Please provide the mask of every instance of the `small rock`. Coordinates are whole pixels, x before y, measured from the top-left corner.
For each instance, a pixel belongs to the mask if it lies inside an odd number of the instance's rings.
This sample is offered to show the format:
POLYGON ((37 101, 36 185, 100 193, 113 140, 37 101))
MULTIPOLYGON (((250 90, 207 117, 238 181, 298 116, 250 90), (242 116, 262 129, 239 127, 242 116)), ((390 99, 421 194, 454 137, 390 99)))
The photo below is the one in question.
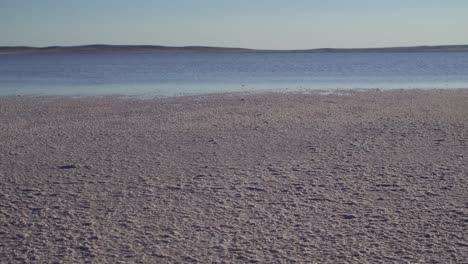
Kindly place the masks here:
POLYGON ((345 214, 341 216, 343 217, 343 218, 348 220, 356 218, 356 216, 352 214, 345 214))
POLYGON ((75 165, 71 164, 69 165, 59 166, 59 169, 75 169, 78 167, 75 165))

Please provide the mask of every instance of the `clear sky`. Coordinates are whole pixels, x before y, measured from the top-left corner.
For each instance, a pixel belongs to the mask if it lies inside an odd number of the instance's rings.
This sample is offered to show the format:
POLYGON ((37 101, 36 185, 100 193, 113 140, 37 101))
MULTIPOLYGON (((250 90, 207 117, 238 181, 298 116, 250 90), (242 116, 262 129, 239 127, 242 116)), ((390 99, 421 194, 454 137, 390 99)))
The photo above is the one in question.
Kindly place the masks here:
POLYGON ((180 46, 195 45, 280 49, 363 47, 461 44, 468 44, 468 0, 255 0, 57 0, 0 0, 0 46, 26 45, 31 46, 102 44, 146 44, 180 46))

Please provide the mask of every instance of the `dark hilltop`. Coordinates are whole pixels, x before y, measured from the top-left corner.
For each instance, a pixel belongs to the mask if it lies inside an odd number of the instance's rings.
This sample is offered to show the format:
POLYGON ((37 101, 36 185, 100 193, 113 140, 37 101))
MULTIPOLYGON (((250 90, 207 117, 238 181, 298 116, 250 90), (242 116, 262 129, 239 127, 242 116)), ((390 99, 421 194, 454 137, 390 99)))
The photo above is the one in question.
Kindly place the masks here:
POLYGON ((343 48, 338 49, 330 48, 314 49, 292 50, 267 50, 239 48, 216 47, 198 46, 187 46, 179 47, 152 45, 112 45, 96 44, 94 45, 70 46, 31 47, 27 46, 6 46, 0 47, 0 55, 11 54, 124 54, 147 53, 335 53, 358 52, 468 52, 468 45, 453 45, 431 46, 393 47, 377 48, 343 48))

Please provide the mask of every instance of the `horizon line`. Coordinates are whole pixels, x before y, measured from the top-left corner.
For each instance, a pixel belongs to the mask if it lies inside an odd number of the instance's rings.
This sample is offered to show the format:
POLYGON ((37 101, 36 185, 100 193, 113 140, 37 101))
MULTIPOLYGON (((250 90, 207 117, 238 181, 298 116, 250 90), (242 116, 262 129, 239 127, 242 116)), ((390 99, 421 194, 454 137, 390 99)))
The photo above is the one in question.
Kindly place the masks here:
POLYGON ((97 44, 86 44, 88 45, 66 46, 47 46, 43 47, 23 46, 0 46, 0 55, 29 54, 44 54, 97 53, 107 54, 126 53, 244 53, 308 53, 316 53, 375 52, 468 52, 468 44, 456 45, 431 45, 409 46, 378 47, 370 48, 323 48, 301 49, 256 49, 232 47, 212 46, 174 46, 152 45, 143 45, 97 44))
POLYGON ((104 46, 127 47, 139 47, 180 48, 220 48, 235 49, 258 50, 287 51, 292 50, 311 50, 334 49, 380 49, 403 48, 409 48, 432 47, 453 47, 468 46, 468 44, 436 44, 432 45, 428 44, 408 45, 382 46, 353 47, 331 47, 309 48, 294 48, 286 49, 256 48, 229 46, 196 45, 198 44, 186 45, 171 45, 149 44, 116 44, 94 43, 88 43, 90 44, 66 45, 53 45, 41 46, 19 45, 0 45, 0 48, 34 48, 38 49, 55 48, 68 48, 83 47, 104 46))

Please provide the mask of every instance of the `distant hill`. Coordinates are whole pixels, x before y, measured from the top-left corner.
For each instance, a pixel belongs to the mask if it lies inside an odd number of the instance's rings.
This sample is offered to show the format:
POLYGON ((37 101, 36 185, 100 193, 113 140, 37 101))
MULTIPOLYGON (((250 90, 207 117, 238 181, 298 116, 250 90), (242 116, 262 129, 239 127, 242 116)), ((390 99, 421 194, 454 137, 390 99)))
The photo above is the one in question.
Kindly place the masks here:
POLYGON ((98 44, 96 45, 70 46, 60 46, 40 47, 42 48, 34 47, 19 46, 13 47, 0 47, 0 54, 85 54, 87 53, 94 54, 131 53, 184 53, 221 52, 225 53, 232 52, 248 52, 252 51, 248 49, 234 48, 208 47, 197 46, 175 47, 148 45, 104 45, 98 44))
POLYGON ((168 46, 146 45, 107 45, 97 44, 95 45, 71 46, 30 47, 24 46, 8 46, 0 47, 0 55, 11 54, 112 54, 116 53, 120 54, 149 53, 281 53, 333 53, 356 52, 468 52, 468 45, 425 46, 403 47, 373 48, 330 49, 332 48, 296 50, 261 50, 238 48, 215 47, 197 46, 172 47, 168 46))

